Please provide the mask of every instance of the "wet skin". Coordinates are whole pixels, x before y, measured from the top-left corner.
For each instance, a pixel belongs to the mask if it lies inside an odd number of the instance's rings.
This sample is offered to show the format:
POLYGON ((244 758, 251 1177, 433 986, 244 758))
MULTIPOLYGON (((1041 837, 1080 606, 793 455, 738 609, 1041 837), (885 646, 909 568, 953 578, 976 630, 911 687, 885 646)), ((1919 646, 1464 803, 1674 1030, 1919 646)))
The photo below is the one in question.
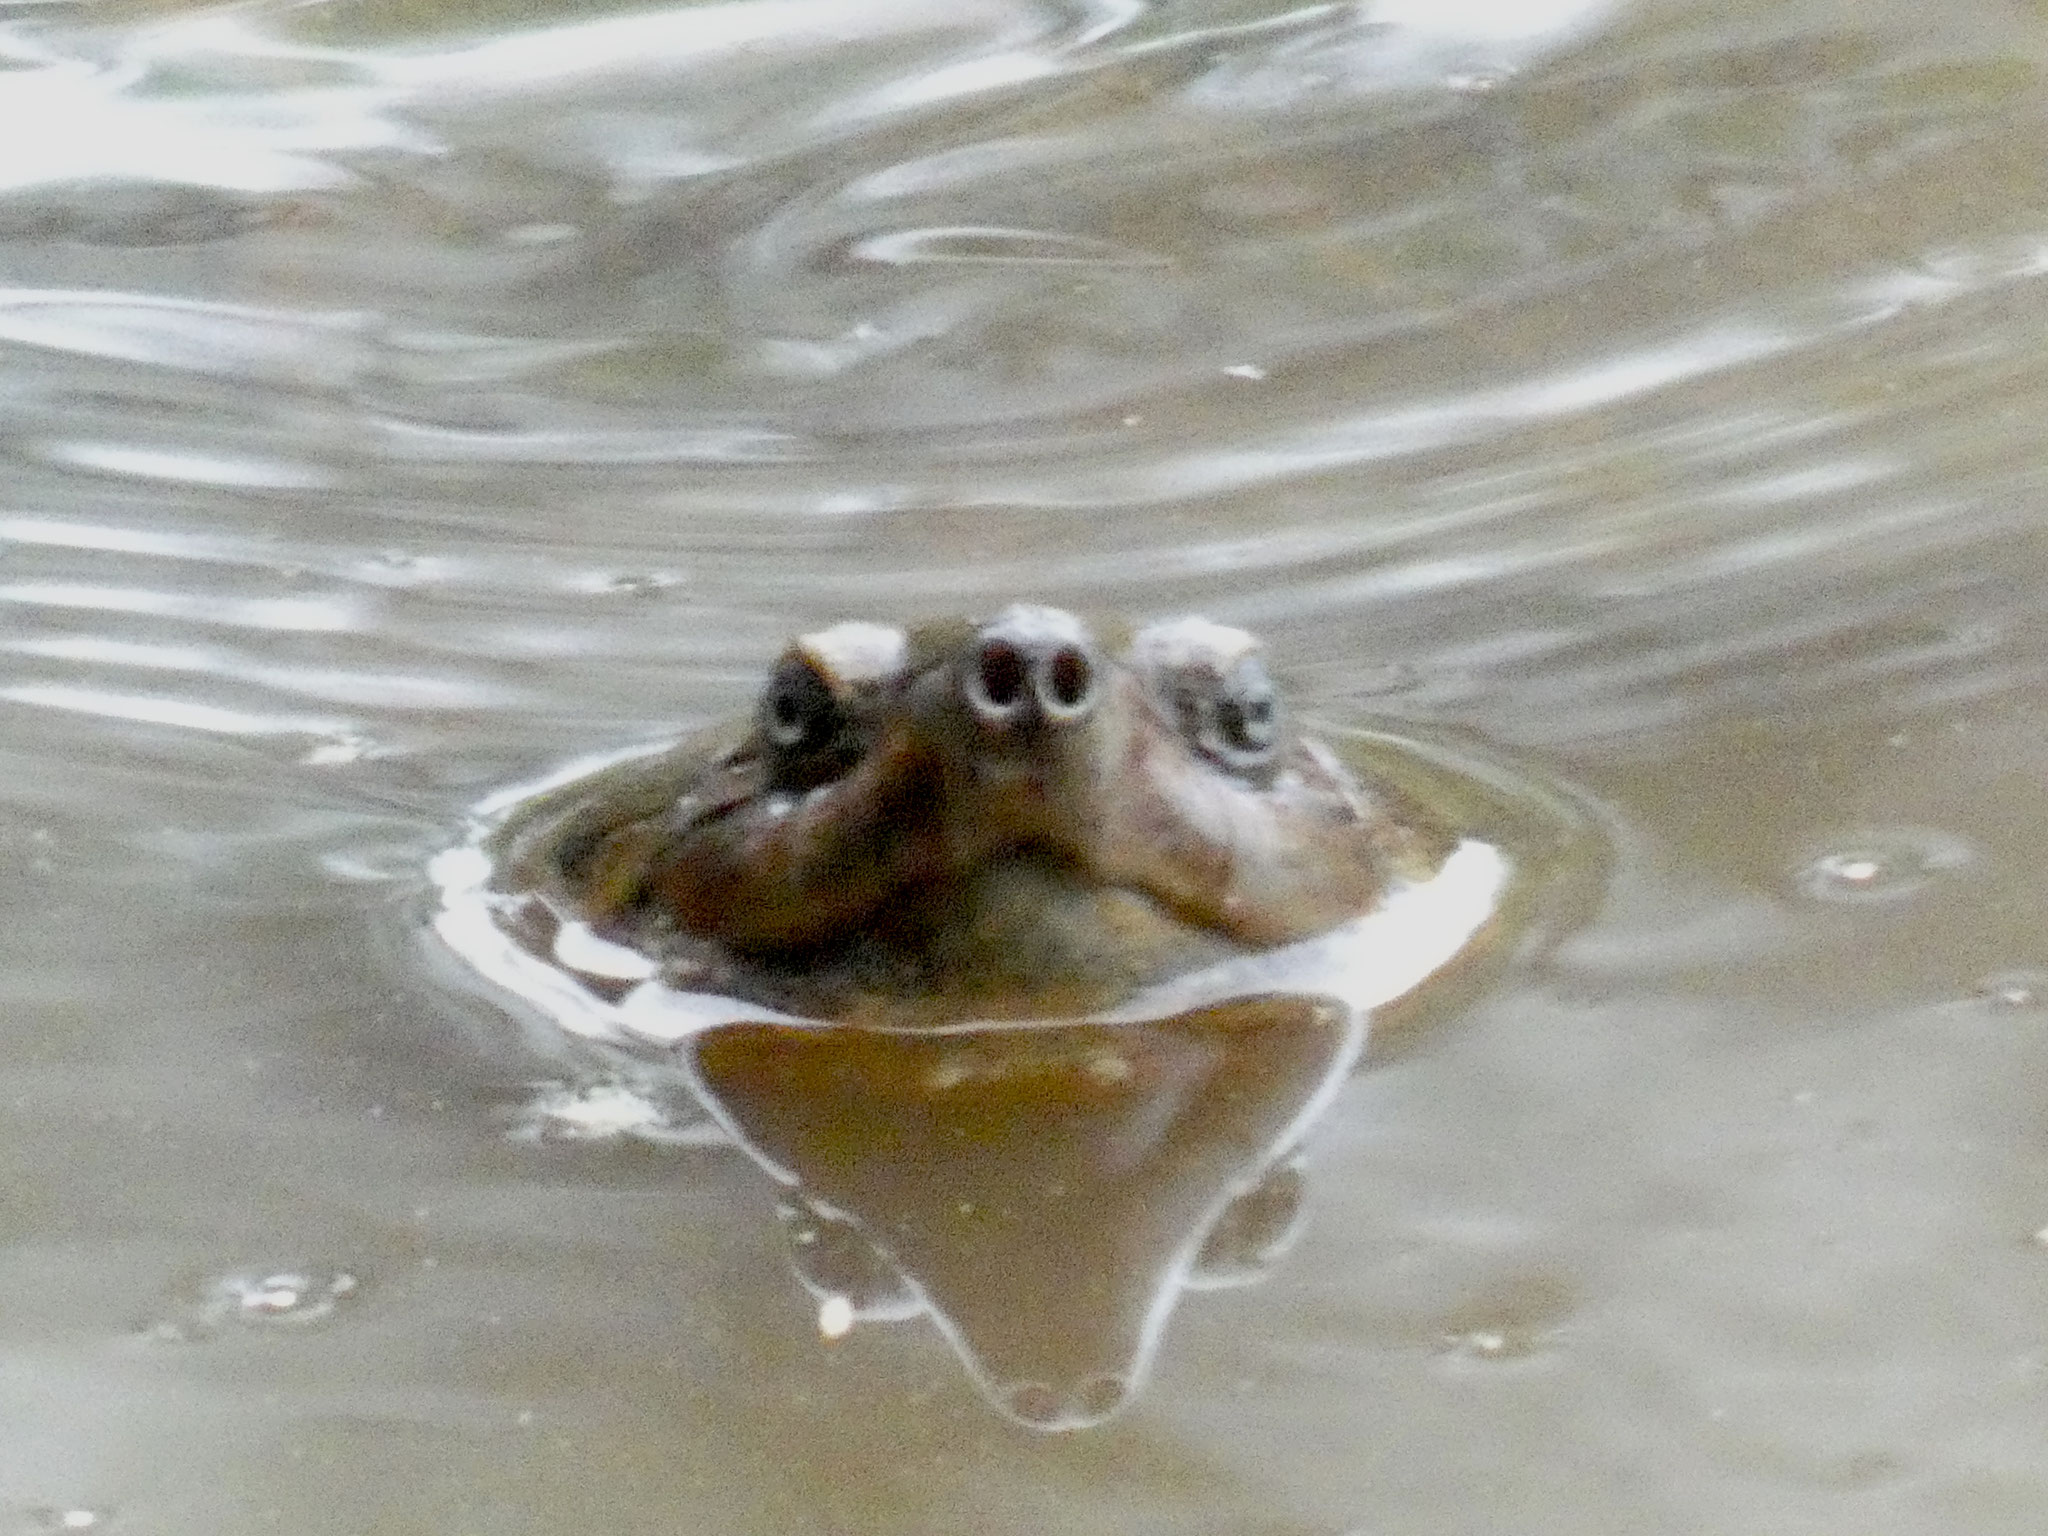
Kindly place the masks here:
POLYGON ((795 641, 775 666, 744 737, 720 751, 693 744, 584 777, 530 803, 499 830, 500 888, 541 893, 559 913, 642 950, 676 952, 761 973, 802 974, 854 949, 886 952, 895 971, 945 994, 961 969, 997 970, 1013 993, 1060 986, 1079 971, 1154 974, 1170 955, 1269 948, 1323 932, 1371 908, 1394 878, 1430 873, 1449 841, 1409 804, 1355 779, 1324 746, 1291 730, 1249 634, 1191 618, 1144 628, 1116 658, 1070 613, 1021 604, 984 623, 948 622, 912 631, 845 623, 795 641))

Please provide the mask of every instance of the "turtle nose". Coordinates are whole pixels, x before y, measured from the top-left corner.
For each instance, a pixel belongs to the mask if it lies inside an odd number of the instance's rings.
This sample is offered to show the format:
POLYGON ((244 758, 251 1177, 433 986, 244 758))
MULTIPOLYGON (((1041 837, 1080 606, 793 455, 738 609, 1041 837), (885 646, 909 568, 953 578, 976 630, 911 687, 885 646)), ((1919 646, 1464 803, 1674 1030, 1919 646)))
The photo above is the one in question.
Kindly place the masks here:
POLYGON ((966 696, 975 713, 988 724, 1015 725, 1042 722, 1058 725, 1080 720, 1092 712, 1100 693, 1101 668, 1094 641, 1078 618, 1060 609, 1018 604, 983 626, 965 681, 966 696))

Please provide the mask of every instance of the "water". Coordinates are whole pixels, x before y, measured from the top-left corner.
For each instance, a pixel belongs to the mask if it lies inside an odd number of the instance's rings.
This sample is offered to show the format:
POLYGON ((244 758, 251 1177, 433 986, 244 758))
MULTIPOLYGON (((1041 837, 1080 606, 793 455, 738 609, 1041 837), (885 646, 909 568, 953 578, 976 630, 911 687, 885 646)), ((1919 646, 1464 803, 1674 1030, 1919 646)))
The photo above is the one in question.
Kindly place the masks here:
POLYGON ((652 12, 368 5, 0 9, 0 843, 7 871, 0 1060, 0 1529, 616 1531, 2032 1531, 2044 1500, 2048 1185, 2040 1126, 2046 540, 2038 512, 2048 333, 2043 16, 1990 3, 1277 6, 755 1, 652 12), (451 992, 422 956, 427 863, 491 789, 739 709, 785 635, 843 617, 990 611, 1017 597, 1139 617, 1196 609, 1261 632, 1290 698, 1326 721, 1444 733, 1569 787, 1600 829, 1607 894, 1592 920, 1430 1017, 1385 1031, 1307 1141, 1302 1225, 1256 1285, 1184 1296, 1143 1397, 1101 1429, 1033 1436, 989 1411, 929 1326, 860 1326, 834 1345, 788 1266, 772 1185, 676 1104, 582 1091, 500 1009, 451 992), (288 1276, 333 1305, 261 1315, 288 1276))

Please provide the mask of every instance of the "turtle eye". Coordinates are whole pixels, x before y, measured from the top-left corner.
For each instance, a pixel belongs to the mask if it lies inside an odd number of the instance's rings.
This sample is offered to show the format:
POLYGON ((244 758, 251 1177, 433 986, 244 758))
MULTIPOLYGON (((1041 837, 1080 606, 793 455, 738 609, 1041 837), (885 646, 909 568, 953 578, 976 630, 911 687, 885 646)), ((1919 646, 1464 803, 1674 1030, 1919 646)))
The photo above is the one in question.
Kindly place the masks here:
POLYGON ((760 707, 760 723, 763 736, 778 751, 791 753, 822 747, 834 737, 841 722, 841 709, 828 683, 802 658, 791 658, 778 668, 764 692, 760 707))
POLYGON ((1262 765, 1271 758, 1278 736, 1277 694, 1269 675, 1257 656, 1245 656, 1227 676, 1215 680, 1215 690, 1203 723, 1203 740, 1198 743, 1211 755, 1233 767, 1262 765))
POLYGON ((772 671, 758 702, 755 739, 747 750, 749 761, 760 758, 770 790, 802 793, 847 775, 872 744, 882 710, 904 679, 906 635, 895 627, 856 621, 843 623, 799 637, 785 652, 772 671))
POLYGON ((1131 659, 1165 715, 1177 725, 1184 740, 1209 761, 1235 774, 1262 782, 1270 771, 1282 738, 1277 691, 1258 652, 1256 639, 1243 630, 1191 617, 1152 624, 1135 637, 1131 659))

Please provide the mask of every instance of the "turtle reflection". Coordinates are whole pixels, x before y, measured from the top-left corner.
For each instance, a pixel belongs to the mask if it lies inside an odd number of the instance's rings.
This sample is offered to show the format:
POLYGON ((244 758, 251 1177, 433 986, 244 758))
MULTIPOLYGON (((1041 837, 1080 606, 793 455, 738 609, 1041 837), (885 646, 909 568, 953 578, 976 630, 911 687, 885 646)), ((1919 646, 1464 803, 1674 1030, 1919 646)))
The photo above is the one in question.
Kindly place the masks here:
POLYGON ((1099 1421, 1122 1405, 1144 1373, 1180 1289, 1208 1274, 1217 1281, 1250 1278, 1291 1236, 1301 1180, 1288 1154, 1363 1042, 1363 1019, 1332 1001, 1276 996, 1244 999, 1145 1022, 1000 1027, 938 1034, 747 1024, 714 1028, 691 1041, 686 1060, 703 1099, 757 1161, 792 1188, 784 1212, 798 1272, 821 1301, 844 1297, 857 1317, 893 1319, 928 1310, 992 1402, 1034 1428, 1074 1427, 1099 1421))

